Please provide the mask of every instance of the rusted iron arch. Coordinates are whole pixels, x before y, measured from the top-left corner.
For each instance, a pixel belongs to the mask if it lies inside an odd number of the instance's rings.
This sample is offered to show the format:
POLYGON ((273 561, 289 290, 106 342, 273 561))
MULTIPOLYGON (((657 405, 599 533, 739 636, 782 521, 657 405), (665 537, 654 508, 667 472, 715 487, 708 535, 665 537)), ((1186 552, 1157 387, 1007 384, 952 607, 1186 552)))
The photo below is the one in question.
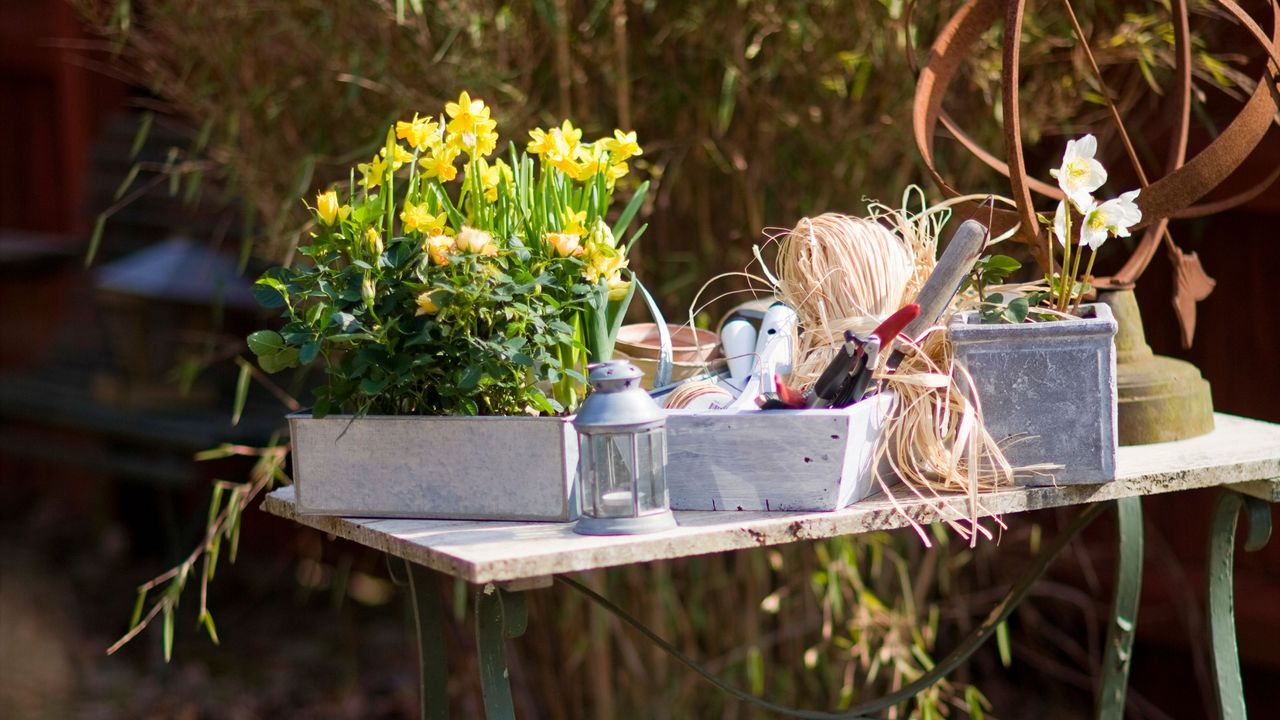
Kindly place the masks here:
MULTIPOLYGON (((970 0, 941 30, 920 73, 913 105, 913 133, 928 173, 943 192, 952 197, 961 195, 936 169, 933 147, 937 124, 941 121, 957 140, 988 166, 1009 177, 1018 211, 995 209, 995 222, 999 232, 1021 225, 1017 238, 1029 245, 1044 263, 1030 192, 1059 200, 1062 193, 1052 186, 1028 177, 1021 151, 1021 137, 1017 103, 1018 56, 1024 0, 1007 0, 1001 13, 1001 0, 970 0), (1005 123, 1006 157, 1013 157, 1014 163, 1003 162, 977 144, 942 109, 941 104, 955 75, 979 38, 1003 14, 1006 20, 1002 89, 1005 123)), ((1233 172, 1261 140, 1274 118, 1278 106, 1271 87, 1278 72, 1268 67, 1246 105, 1221 134, 1186 164, 1177 162, 1185 157, 1185 147, 1171 147, 1170 172, 1151 183, 1138 202, 1145 216, 1140 228, 1171 217, 1193 217, 1232 207, 1261 193, 1280 172, 1270 175, 1256 186, 1237 195, 1201 205, 1192 205, 1233 172)), ((1179 90, 1186 85, 1182 124, 1189 122, 1189 40, 1185 31, 1185 2, 1176 2, 1175 41, 1178 52, 1179 90)), ((1269 43, 1255 22, 1230 0, 1219 0, 1219 4, 1246 26, 1273 59, 1280 44, 1280 6, 1272 0, 1274 31, 1269 43)), ((1134 277, 1141 272, 1136 265, 1128 267, 1134 277)))

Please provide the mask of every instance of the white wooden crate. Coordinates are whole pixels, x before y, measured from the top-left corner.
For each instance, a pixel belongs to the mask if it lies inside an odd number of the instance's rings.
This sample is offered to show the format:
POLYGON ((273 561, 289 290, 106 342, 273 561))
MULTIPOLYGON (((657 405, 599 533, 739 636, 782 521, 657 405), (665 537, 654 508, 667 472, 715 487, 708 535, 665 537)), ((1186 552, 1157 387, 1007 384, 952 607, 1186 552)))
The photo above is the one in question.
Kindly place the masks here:
POLYGON ((668 452, 667 480, 673 510, 822 511, 840 509, 867 496, 873 488, 871 465, 876 443, 891 405, 893 394, 880 394, 847 408, 803 410, 669 411, 667 420, 668 452))

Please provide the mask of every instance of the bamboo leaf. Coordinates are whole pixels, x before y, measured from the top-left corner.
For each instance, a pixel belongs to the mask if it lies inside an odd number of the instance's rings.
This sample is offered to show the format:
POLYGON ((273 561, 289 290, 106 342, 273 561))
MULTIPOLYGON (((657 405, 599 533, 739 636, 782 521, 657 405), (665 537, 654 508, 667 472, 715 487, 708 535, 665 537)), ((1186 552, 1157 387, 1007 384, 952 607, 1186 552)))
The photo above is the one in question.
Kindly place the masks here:
POLYGON ((200 618, 200 622, 206 630, 212 642, 216 645, 220 644, 219 638, 216 629, 211 613, 206 609, 202 614, 200 618))
POLYGON ((233 411, 230 425, 237 425, 241 418, 246 401, 251 377, 251 365, 241 357, 237 356, 236 361, 240 367, 233 400, 233 411))
POLYGON ((118 201, 129 189, 140 171, 141 165, 136 162, 130 169, 118 187, 113 195, 113 201, 118 201))
POLYGON ((166 664, 171 660, 174 634, 174 613, 171 605, 166 604, 163 611, 163 654, 166 664))
POLYGON ((997 625, 996 632, 997 647, 1002 665, 1006 668, 1011 668, 1012 662, 1009 635, 1007 621, 1002 621, 997 625))
POLYGON ((92 263, 98 250, 107 218, 105 213, 98 216, 91 234, 85 256, 84 266, 89 267, 92 263))
POLYGON ((143 146, 149 134, 153 121, 154 113, 148 111, 143 114, 131 145, 129 156, 130 160, 135 159, 143 146))
POLYGON ((143 587, 138 590, 137 596, 129 624, 130 630, 136 628, 141 619, 143 610, 145 605, 145 601, 148 595, 148 591, 143 587))

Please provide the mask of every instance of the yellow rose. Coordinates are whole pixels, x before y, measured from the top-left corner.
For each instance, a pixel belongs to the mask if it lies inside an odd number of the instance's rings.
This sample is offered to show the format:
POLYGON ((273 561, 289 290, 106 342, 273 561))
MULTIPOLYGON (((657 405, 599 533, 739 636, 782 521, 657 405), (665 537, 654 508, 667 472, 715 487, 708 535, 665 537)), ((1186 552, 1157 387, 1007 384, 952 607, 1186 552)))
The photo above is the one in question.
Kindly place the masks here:
POLYGON ((417 295, 416 302, 418 308, 415 314, 416 316, 427 315, 434 315, 439 311, 440 307, 434 300, 432 291, 427 291, 417 295))
POLYGON ((429 236, 424 242, 423 247, 424 251, 427 252, 433 262, 439 265, 444 265, 449 263, 448 253, 456 249, 454 241, 451 237, 443 234, 437 234, 429 236))
POLYGON ((315 209, 321 221, 326 225, 333 225, 336 220, 345 220, 351 211, 350 206, 340 205, 335 191, 331 190, 326 192, 318 193, 316 198, 315 209))
POLYGON ((374 257, 380 256, 384 249, 382 237, 376 227, 369 227, 366 232, 366 240, 369 246, 370 251, 374 257))
POLYGON ((492 257, 496 256, 498 251, 491 235, 487 232, 469 227, 463 226, 456 239, 456 245, 460 252, 477 254, 492 257))
POLYGON ((563 257, 580 256, 584 253, 584 249, 581 244, 579 235, 570 233, 548 233, 545 238, 552 249, 558 256, 563 257))

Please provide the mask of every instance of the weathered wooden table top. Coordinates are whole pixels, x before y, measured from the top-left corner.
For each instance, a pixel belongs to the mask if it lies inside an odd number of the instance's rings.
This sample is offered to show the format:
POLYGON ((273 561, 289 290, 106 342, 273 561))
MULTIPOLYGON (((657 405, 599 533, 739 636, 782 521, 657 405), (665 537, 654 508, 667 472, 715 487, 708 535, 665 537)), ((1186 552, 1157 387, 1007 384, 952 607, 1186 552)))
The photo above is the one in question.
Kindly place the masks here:
MULTIPOLYGON (((571 523, 516 523, 496 521, 373 519, 297 514, 291 486, 274 491, 262 503, 263 510, 473 583, 525 581, 563 573, 904 527, 908 522, 895 505, 923 525, 948 517, 959 519, 969 516, 968 500, 965 496, 918 497, 897 483, 892 499, 880 493, 835 512, 732 512, 676 511, 679 528, 651 535, 598 537, 574 534, 571 523)), ((1223 485, 1276 501, 1280 492, 1280 426, 1217 413, 1215 430, 1208 435, 1176 442, 1119 448, 1117 481, 1100 485, 1024 488, 981 494, 977 515, 981 517, 1223 485)))

